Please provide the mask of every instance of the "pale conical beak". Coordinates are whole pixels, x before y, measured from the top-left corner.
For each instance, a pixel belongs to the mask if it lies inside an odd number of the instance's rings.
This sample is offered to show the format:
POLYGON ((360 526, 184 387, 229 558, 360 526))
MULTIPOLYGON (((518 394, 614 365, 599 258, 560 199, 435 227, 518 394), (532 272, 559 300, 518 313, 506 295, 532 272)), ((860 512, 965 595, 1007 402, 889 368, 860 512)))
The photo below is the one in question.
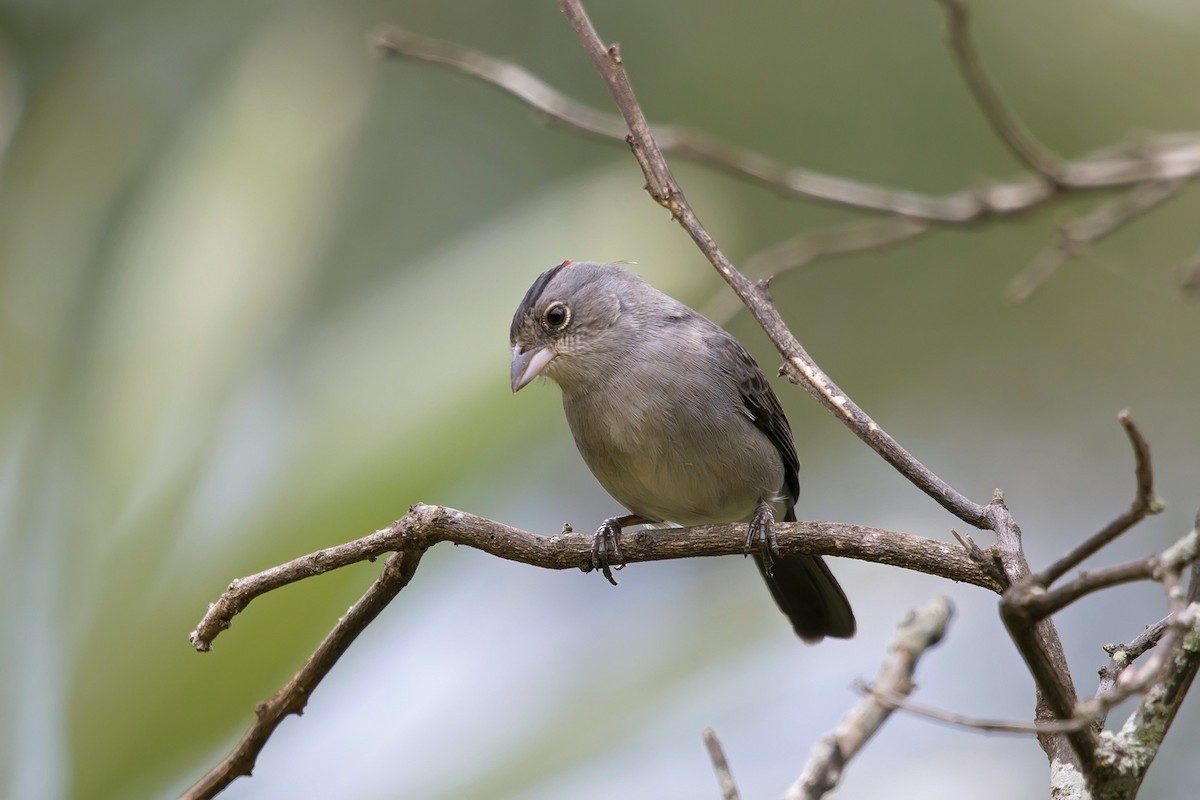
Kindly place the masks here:
POLYGON ((547 346, 540 346, 524 351, 521 345, 514 346, 511 367, 511 381, 512 391, 515 393, 532 381, 555 357, 556 353, 547 346))

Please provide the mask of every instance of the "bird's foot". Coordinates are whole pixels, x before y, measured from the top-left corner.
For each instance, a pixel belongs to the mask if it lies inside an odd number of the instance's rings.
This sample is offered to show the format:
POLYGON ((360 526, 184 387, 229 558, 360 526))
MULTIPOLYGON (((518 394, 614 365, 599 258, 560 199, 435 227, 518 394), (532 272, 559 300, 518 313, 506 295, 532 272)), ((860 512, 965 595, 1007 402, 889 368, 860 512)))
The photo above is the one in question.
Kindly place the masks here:
POLYGON ((594 537, 592 551, 592 565, 593 569, 599 570, 612 585, 616 586, 617 582, 612 574, 614 561, 616 570, 624 568, 624 558, 620 548, 619 541, 622 529, 622 518, 614 517, 605 520, 603 524, 599 527, 594 537))
POLYGON ((745 554, 758 553, 762 558, 764 567, 768 576, 772 575, 772 557, 781 557, 778 540, 775 531, 775 522, 773 510, 769 504, 761 500, 748 525, 745 547, 745 554))

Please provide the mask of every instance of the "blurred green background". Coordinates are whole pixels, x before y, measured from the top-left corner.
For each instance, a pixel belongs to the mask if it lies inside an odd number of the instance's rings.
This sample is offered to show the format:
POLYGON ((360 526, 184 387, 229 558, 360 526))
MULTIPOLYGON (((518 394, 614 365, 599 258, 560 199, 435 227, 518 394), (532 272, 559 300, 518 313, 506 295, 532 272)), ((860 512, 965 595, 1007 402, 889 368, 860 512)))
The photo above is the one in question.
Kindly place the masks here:
MULTIPOLYGON (((702 306, 721 284, 684 235, 642 192, 642 176, 625 148, 565 135, 489 87, 429 66, 375 60, 364 45, 370 27, 384 21, 521 62, 569 94, 607 109, 606 93, 553 2, 108 2, 0 1, 0 671, 0 797, 169 798, 209 769, 377 573, 379 564, 352 567, 260 598, 207 655, 193 652, 185 637, 230 579, 383 527, 415 501, 444 503, 533 530, 588 529, 616 510, 577 458, 551 385, 509 394, 508 319, 533 276, 561 259, 627 259, 662 289, 702 306)), ((920 666, 918 699, 966 713, 1026 720, 1033 706, 1031 685, 984 592, 865 563, 834 563, 861 620, 858 638, 807 649, 794 640, 751 567, 737 559, 632 566, 615 590, 594 576, 547 573, 442 546, 315 694, 304 717, 284 722, 249 780, 238 780, 226 797, 664 798, 717 796, 699 731, 717 728, 745 797, 777 796, 799 772, 811 744, 857 700, 851 682, 871 677, 902 610, 943 591, 959 608, 950 639, 920 666)), ((1198 247, 1200 199, 1193 188, 1065 267, 1026 305, 1005 301, 1005 285, 1062 223, 1101 199, 1072 199, 1023 218, 790 272, 772 287, 798 338, 850 394, 934 470, 979 501, 1003 486, 1036 566, 1111 519, 1133 496, 1132 458, 1114 415, 1129 406, 1151 442, 1165 511, 1095 559, 1102 564, 1159 549, 1186 532, 1200 500, 1200 308, 1177 290, 1181 265, 1198 247)), ((973 108, 943 44, 941 15, 933 2, 623 2, 590 3, 600 34, 618 42, 650 119, 687 124, 795 164, 889 185, 941 193, 1020 170, 973 108)), ((986 64, 1015 109, 1048 146, 1069 157, 1146 130, 1199 130, 1200 17, 1190 2, 977 3, 973 28, 986 64)), ((1045 762, 1033 739, 980 737, 899 715, 851 766, 839 798, 1045 797, 1045 762)), ((894 474, 803 393, 779 382, 803 461, 801 516, 877 525, 948 539, 956 522, 894 474)), ((735 262, 794 233, 854 218, 849 212, 796 202, 677 161, 673 165, 696 210, 735 262)), ((1081 691, 1091 691, 1105 642, 1127 641, 1164 612, 1160 592, 1148 585, 1123 588, 1070 609, 1059 620, 1081 691)), ((1200 773, 1192 751, 1200 721, 1193 697, 1148 779, 1145 797, 1189 799, 1200 773)), ((728 323, 770 372, 777 356, 744 313, 728 323)))

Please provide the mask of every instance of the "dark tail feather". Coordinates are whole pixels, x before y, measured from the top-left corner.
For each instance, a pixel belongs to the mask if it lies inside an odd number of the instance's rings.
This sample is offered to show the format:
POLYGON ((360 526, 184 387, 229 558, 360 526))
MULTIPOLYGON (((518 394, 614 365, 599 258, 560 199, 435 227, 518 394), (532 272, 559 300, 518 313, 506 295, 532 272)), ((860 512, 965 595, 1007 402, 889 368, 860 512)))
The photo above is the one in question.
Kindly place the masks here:
POLYGON ((755 556, 755 560, 776 603, 790 621, 796 634, 806 642, 815 643, 827 636, 838 638, 851 638, 856 630, 856 622, 847 598, 826 564, 819 556, 793 555, 772 560, 771 574, 767 573, 762 556, 755 556))
MULTIPOLYGON (((773 559, 769 575, 762 556, 758 555, 755 560, 776 603, 790 621, 796 634, 807 643, 815 643, 827 636, 838 638, 851 638, 856 630, 856 623, 848 599, 822 558, 810 555, 795 555, 773 559)), ((795 514, 789 510, 786 521, 795 521, 795 514)))

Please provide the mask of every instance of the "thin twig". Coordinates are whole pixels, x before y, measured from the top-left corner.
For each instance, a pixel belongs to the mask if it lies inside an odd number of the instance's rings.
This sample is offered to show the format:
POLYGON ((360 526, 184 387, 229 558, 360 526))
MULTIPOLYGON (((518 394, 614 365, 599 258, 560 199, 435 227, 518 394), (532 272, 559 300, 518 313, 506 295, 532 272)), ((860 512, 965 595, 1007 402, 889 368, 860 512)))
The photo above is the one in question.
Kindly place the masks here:
POLYGON ((203 800, 214 797, 238 777, 251 775, 258 755, 282 720, 290 714, 301 714, 313 692, 357 637, 410 581, 418 565, 424 550, 415 549, 397 553, 387 561, 379 577, 330 632, 297 673, 276 695, 256 707, 256 719, 232 751, 215 767, 181 796, 181 800, 203 800))
POLYGON ((1079 217, 1060 226, 1052 242, 1039 252, 1021 272, 1013 278, 1006 292, 1009 299, 1019 303, 1028 300, 1038 288, 1068 260, 1080 255, 1096 242, 1158 207, 1176 195, 1183 186, 1183 180, 1140 183, 1116 199, 1083 216, 1079 217))
MULTIPOLYGON (((655 125, 652 133, 663 151, 762 185, 780 194, 947 225, 974 224, 989 218, 1024 212, 1057 196, 1053 186, 1038 174, 967 188, 944 195, 932 195, 866 183, 780 163, 760 153, 679 126, 655 125)), ((628 131, 620 118, 575 101, 521 66, 454 43, 419 36, 397 28, 382 27, 370 36, 373 48, 381 55, 422 61, 458 71, 488 83, 538 111, 549 120, 576 132, 622 142, 628 131)), ((1191 179, 1200 174, 1200 135, 1150 135, 1137 150, 1104 148, 1062 166, 1064 184, 1076 191, 1130 186, 1150 180, 1191 179)))
MULTIPOLYGON (((415 504, 407 515, 386 528, 341 546, 324 549, 232 582, 226 592, 211 605, 189 638, 198 651, 208 651, 214 640, 253 599, 282 586, 351 564, 371 560, 393 551, 428 548, 442 541, 469 546, 498 557, 542 568, 591 570, 592 536, 566 532, 546 537, 447 507, 415 504)), ((776 533, 782 553, 807 553, 858 558, 932 574, 999 592, 1003 590, 993 573, 951 544, 898 532, 840 523, 806 521, 776 524, 776 533)), ((696 557, 745 554, 745 525, 731 524, 626 531, 622 538, 622 556, 629 563, 696 557)))
POLYGON ((1155 494, 1149 446, 1127 409, 1119 412, 1118 419, 1128 438, 1134 454, 1136 487, 1134 498, 1129 508, 1100 531, 1072 549, 1066 554, 1030 578, 1031 582, 1043 587, 1049 585, 1149 515, 1161 512, 1164 506, 1155 494))
POLYGON ((1047 735, 1060 734, 1080 729, 1091 724, 1091 720, 1083 719, 1058 720, 1036 723, 1031 723, 985 719, 948 711, 913 701, 905 696, 873 685, 859 684, 855 688, 889 706, 929 720, 977 732, 1025 735, 1047 735))
POLYGON ((1155 579, 1158 569, 1158 556, 1157 554, 1122 564, 1093 571, 1080 573, 1076 578, 1060 586, 1041 593, 1031 594, 1025 603, 1027 611, 1036 618, 1047 617, 1089 595, 1108 588, 1128 583, 1155 579))
MULTIPOLYGON (((1119 732, 1109 743, 1115 756, 1114 763, 1121 763, 1135 790, 1158 752, 1200 668, 1200 561, 1193 561, 1190 572, 1189 588, 1181 601, 1172 590, 1168 588, 1168 603, 1174 608, 1184 607, 1172 614, 1172 623, 1154 651, 1164 653, 1161 678, 1144 693, 1137 709, 1129 716, 1119 732), (1177 638, 1177 646, 1167 641, 1173 635, 1177 638)), ((1200 529, 1200 512, 1193 533, 1200 529)), ((1197 546, 1194 538, 1191 546, 1197 546)))
POLYGON ((721 744, 713 728, 705 728, 702 734, 706 747, 721 789, 723 800, 739 800, 739 793, 734 780, 726 757, 721 744))
POLYGON ((1161 683, 1166 670, 1173 663, 1177 647, 1185 631, 1190 631, 1200 623, 1200 607, 1189 606, 1189 600, 1181 588, 1181 573, 1200 558, 1200 534, 1194 529, 1185 536, 1156 557, 1170 614, 1165 631, 1148 657, 1139 664, 1127 666, 1116 678, 1111 688, 1080 704, 1081 713, 1101 719, 1107 711, 1126 699, 1137 694, 1145 694, 1161 683))
POLYGON ((966 3, 961 0, 941 0, 947 28, 947 38, 958 67, 977 103, 1000 140, 1021 160, 1053 184, 1061 182, 1063 172, 1061 160, 1037 141, 1004 102, 995 86, 983 68, 968 31, 966 3))
MULTIPOLYGON (((816 743, 802 773, 785 794, 785 800, 815 800, 824 796, 837 786, 847 764, 891 714, 894 706, 868 695, 839 724, 836 729, 816 743)), ((939 596, 910 612, 899 625, 873 685, 897 696, 906 696, 914 690, 912 679, 917 663, 927 650, 943 638, 953 610, 948 599, 939 596)))

